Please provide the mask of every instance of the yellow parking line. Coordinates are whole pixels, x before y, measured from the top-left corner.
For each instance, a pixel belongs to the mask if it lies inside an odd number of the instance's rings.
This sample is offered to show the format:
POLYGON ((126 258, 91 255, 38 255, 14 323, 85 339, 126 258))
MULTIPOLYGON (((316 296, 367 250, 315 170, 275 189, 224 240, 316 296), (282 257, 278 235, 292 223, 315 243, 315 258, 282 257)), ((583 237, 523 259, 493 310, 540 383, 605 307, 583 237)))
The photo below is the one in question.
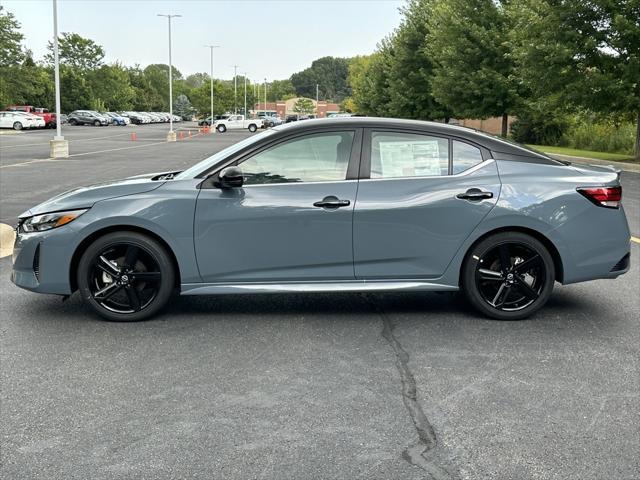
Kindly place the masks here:
POLYGON ((0 258, 3 258, 12 254, 14 240, 15 238, 15 232, 13 228, 9 225, 0 222, 0 258))
POLYGON ((632 236, 631 237, 631 241, 635 242, 636 243, 640 244, 640 238, 632 236))

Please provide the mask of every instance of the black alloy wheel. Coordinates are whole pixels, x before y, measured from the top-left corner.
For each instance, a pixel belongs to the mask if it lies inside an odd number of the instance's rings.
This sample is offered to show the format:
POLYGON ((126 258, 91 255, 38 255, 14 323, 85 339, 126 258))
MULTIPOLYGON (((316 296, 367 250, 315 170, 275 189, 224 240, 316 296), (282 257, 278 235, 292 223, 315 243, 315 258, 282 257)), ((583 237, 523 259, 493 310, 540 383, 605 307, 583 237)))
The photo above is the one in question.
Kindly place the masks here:
POLYGON ((468 298, 475 307, 487 315, 497 319, 514 320, 526 318, 543 306, 550 296, 555 279, 555 272, 553 260, 543 244, 531 236, 517 232, 506 232, 489 237, 478 244, 472 251, 467 259, 463 273, 463 285, 468 298))
POLYGON ((109 320, 120 321, 132 321, 141 320, 155 314, 166 304, 174 290, 175 276, 171 259, 162 245, 149 237, 133 232, 109 234, 93 243, 84 253, 79 264, 78 273, 78 284, 84 300, 98 313, 109 320))

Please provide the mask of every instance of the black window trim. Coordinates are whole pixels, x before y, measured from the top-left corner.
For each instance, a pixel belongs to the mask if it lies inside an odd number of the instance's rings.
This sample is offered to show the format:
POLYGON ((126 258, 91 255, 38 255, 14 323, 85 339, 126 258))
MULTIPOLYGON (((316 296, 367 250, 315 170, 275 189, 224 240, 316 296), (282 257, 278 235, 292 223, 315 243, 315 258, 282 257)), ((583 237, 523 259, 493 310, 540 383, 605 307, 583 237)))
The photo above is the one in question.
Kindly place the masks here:
MULTIPOLYGON (((310 136, 344 132, 354 132, 353 141, 346 174, 344 179, 328 182, 331 183, 352 180, 357 180, 360 169, 361 159, 361 153, 363 145, 363 128, 356 126, 332 126, 329 128, 319 128, 311 130, 300 131, 270 139, 258 145, 252 145, 247 149, 239 151, 203 172, 196 177, 205 179, 197 185, 197 188, 209 189, 218 188, 214 186, 218 179, 218 174, 225 168, 232 165, 241 165, 241 163, 258 154, 286 142, 310 136)), ((265 186, 286 185, 295 185, 319 183, 327 183, 325 182, 284 182, 282 183, 276 183, 264 184, 265 186)))
MULTIPOLYGON (((381 127, 375 126, 364 129, 361 166, 358 179, 365 180, 371 179, 371 157, 372 133, 393 133, 431 136, 448 140, 448 174, 445 176, 453 176, 453 141, 459 141, 480 149, 483 162, 492 158, 491 152, 485 147, 466 138, 454 135, 438 133, 425 129, 415 128, 381 127)), ((395 179, 420 178, 418 177, 395 177, 395 179)), ((464 173, 467 169, 457 175, 464 173)), ((443 174, 438 177, 445 177, 443 174)))

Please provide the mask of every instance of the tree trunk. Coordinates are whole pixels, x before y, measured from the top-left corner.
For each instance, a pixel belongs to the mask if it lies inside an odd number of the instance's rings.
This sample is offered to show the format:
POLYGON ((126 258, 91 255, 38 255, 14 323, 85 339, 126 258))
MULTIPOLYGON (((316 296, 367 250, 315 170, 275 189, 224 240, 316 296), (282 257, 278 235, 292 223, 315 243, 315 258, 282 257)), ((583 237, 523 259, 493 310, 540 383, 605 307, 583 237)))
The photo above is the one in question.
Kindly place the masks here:
POLYGON ((446 116, 444 119, 444 123, 447 124, 449 123, 450 119, 450 117, 446 116))
POLYGON ((634 150, 636 160, 640 161, 640 112, 638 112, 636 121, 637 123, 636 135, 635 146, 635 152, 634 150))
POLYGON ((507 137, 508 129, 508 115, 507 113, 503 113, 502 118, 502 126, 501 135, 504 139, 505 138, 507 137))

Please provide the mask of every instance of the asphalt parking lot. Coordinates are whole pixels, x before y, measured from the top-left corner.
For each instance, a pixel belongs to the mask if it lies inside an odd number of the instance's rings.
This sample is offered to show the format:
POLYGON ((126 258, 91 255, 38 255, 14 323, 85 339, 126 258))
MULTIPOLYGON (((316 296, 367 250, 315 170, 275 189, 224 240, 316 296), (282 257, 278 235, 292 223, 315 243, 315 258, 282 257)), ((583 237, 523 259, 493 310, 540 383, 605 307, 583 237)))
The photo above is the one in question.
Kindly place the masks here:
MULTIPOLYGON (((241 479, 640 479, 640 292, 639 243, 632 242, 632 270, 620 279, 557 287, 547 306, 531 320, 501 323, 481 318, 456 294, 300 294, 179 298, 157 320, 128 324, 106 323, 89 314, 76 295, 68 300, 21 291, 9 282, 10 257, 0 258, 1 405, 2 477, 7 479, 208 478, 241 479)), ((23 210, 71 187, 149 172, 182 169, 249 134, 242 132, 198 135, 194 124, 182 124, 183 141, 164 143, 167 125, 131 127, 65 127, 72 158, 47 160, 50 130, 0 136, 0 223, 11 224, 23 210)), ((633 236, 640 237, 640 173, 623 173, 623 200, 633 236)))

